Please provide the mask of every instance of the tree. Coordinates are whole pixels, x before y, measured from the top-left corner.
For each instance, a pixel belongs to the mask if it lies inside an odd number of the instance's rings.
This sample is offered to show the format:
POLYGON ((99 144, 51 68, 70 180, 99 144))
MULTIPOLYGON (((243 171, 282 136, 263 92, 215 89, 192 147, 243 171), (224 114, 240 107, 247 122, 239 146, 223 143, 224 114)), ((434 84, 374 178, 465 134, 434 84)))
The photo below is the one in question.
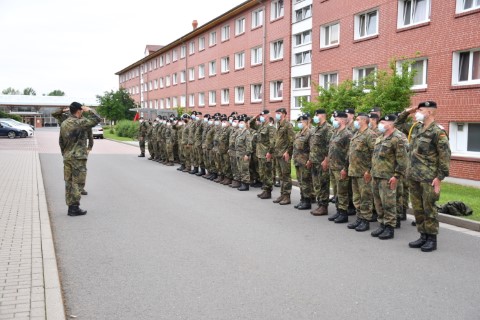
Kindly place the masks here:
POLYGON ((31 95, 36 96, 36 92, 33 88, 29 87, 25 88, 23 91, 23 95, 31 95))
POLYGON ((129 111, 129 109, 137 108, 138 107, 135 102, 130 96, 128 92, 123 88, 116 91, 105 92, 103 96, 98 95, 97 99, 100 105, 97 110, 98 110, 99 114, 111 121, 115 122, 119 120, 127 119, 132 120, 135 114, 135 111, 129 111))
POLYGON ((9 87, 5 89, 2 92, 2 94, 7 95, 18 95, 20 94, 19 90, 15 89, 11 87, 9 87))
POLYGON ((65 96, 65 93, 63 91, 59 90, 54 90, 47 95, 49 96, 65 96))

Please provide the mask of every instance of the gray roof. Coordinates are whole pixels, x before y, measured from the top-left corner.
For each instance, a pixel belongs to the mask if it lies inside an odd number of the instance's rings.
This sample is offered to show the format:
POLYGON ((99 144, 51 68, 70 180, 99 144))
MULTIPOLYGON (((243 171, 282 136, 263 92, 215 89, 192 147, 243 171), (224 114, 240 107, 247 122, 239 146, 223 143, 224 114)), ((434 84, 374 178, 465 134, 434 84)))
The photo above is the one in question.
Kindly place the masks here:
POLYGON ((85 98, 74 96, 44 96, 22 95, 0 95, 0 106, 29 106, 52 107, 56 107, 69 106, 72 102, 76 101, 85 105, 94 107, 99 105, 96 99, 89 98, 85 98))

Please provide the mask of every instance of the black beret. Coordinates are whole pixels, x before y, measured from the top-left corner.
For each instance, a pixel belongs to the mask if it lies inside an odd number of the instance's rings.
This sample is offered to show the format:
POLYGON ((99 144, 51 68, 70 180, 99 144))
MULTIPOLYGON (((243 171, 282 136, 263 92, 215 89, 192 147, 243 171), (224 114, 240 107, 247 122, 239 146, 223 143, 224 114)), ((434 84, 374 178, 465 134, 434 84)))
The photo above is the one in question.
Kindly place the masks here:
POLYGON ((285 108, 280 108, 275 111, 278 112, 282 113, 287 114, 287 112, 285 108))
POLYGON ((220 119, 222 121, 228 121, 228 118, 226 116, 222 115, 220 119))
POLYGON ((347 113, 340 111, 335 111, 333 115, 335 117, 341 118, 345 118, 349 117, 347 115, 347 113))
POLYGON ((235 119, 238 120, 240 122, 242 122, 243 120, 243 122, 247 120, 245 118, 242 114, 241 116, 239 116, 235 119))
POLYGON ((377 106, 374 106, 371 110, 370 112, 381 112, 381 108, 377 106))
POLYGON ((202 115, 202 112, 201 111, 197 111, 196 115, 202 115))
POLYGON ((260 115, 264 115, 269 114, 269 110, 266 110, 266 109, 262 111, 261 110, 260 115))
POLYGON ((324 114, 326 114, 326 110, 322 109, 318 109, 316 110, 315 111, 315 115, 324 114))
POLYGON ((229 115, 231 116, 238 115, 238 112, 234 111, 229 115))
POLYGON ((361 112, 357 114, 357 116, 361 116, 368 117, 369 115, 367 113, 361 112))
POLYGON ((373 113, 372 115, 372 113, 368 115, 370 119, 371 118, 372 120, 372 118, 375 119, 379 119, 379 118, 378 114, 373 113))
POLYGON ((174 115, 173 113, 168 116, 170 117, 175 117, 175 113, 174 115))
POLYGON ((245 115, 244 120, 247 122, 251 120, 251 117, 247 116, 246 117, 245 115))
POLYGON ((184 114, 181 116, 183 120, 184 119, 185 119, 189 117, 189 115, 188 114, 184 114))
POLYGON ((210 114, 205 114, 204 117, 206 118, 210 118, 210 114))
POLYGON ((300 115, 297 119, 297 121, 307 120, 311 117, 307 114, 304 114, 300 115))
POLYGON ((227 115, 226 114, 222 114, 218 116, 223 117, 227 118, 227 115))
POLYGON ((191 115, 197 115, 197 111, 192 111, 191 115))
POLYGON ((395 121, 397 118, 397 116, 393 114, 389 114, 391 115, 387 115, 381 118, 380 121, 384 120, 385 121, 395 121))
POLYGON ((348 114, 353 114, 353 115, 355 114, 355 110, 352 108, 346 108, 344 112, 348 114))
POLYGON ((436 102, 432 101, 424 101, 426 102, 421 102, 418 106, 418 108, 437 108, 437 106, 436 102))
POLYGON ((69 108, 71 113, 75 113, 76 111, 81 109, 82 108, 82 104, 81 104, 77 102, 72 102, 69 108))

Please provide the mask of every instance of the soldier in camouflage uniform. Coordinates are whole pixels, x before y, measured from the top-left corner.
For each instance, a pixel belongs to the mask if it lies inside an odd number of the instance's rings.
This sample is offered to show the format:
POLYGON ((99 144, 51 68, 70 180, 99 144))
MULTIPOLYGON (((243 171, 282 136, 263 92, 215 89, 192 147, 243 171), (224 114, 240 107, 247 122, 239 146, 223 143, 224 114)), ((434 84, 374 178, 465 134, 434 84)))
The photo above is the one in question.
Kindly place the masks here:
POLYGON ((396 193, 399 180, 405 173, 407 162, 406 146, 400 132, 394 127, 395 115, 388 115, 380 119, 379 130, 383 134, 376 139, 372 160, 372 165, 371 174, 373 178, 372 187, 374 203, 378 216, 379 228, 373 231, 371 235, 383 240, 394 238, 394 229, 396 225, 397 214, 396 209, 396 193))
POLYGON ((86 165, 87 157, 87 146, 85 143, 85 132, 99 123, 101 119, 94 110, 82 105, 77 102, 73 102, 70 106, 71 117, 62 122, 60 130, 59 143, 64 162, 64 172, 65 188, 66 192, 65 197, 68 208, 68 216, 74 216, 83 215, 88 212, 79 208, 81 196, 80 189, 80 185, 84 185, 87 171, 86 165), (84 117, 81 116, 85 113, 84 117))
POLYGON ((145 139, 147 134, 148 128, 148 122, 145 121, 143 117, 140 117, 139 136, 139 144, 141 152, 142 153, 138 156, 141 157, 145 157, 145 139))
POLYGON ((152 138, 153 125, 150 120, 149 122, 148 120, 148 126, 146 138, 147 144, 148 149, 150 157, 149 156, 148 160, 153 160, 154 158, 154 150, 153 146, 151 142, 152 138))
POLYGON ((205 147, 204 158, 204 164, 205 168, 208 172, 208 175, 204 175, 203 177, 208 179, 212 176, 217 176, 217 172, 214 161, 213 155, 214 141, 213 143, 216 128, 219 124, 219 120, 215 120, 214 116, 210 116, 208 120, 207 126, 205 130, 204 129, 205 135, 205 139, 204 143, 205 147), (214 123, 217 122, 217 125, 214 123))
POLYGON ((189 152, 189 157, 191 165, 191 166, 192 167, 188 168, 190 174, 194 174, 198 173, 198 167, 195 167, 195 152, 194 148, 195 140, 195 132, 198 125, 198 123, 196 120, 196 116, 197 112, 193 111, 191 114, 191 119, 189 128, 188 141, 187 147, 188 147, 189 152))
POLYGON ((409 243, 410 248, 420 248, 424 252, 430 252, 437 249, 437 235, 439 230, 438 213, 434 203, 440 198, 440 189, 441 181, 449 175, 449 171, 451 152, 447 134, 443 127, 437 124, 435 120, 437 105, 435 101, 426 101, 419 104, 417 108, 409 108, 400 114, 397 124, 401 124, 406 122, 407 117, 415 112, 415 120, 418 122, 411 129, 409 157, 409 165, 407 175, 410 185, 410 196, 415 217, 418 232, 420 233, 420 239, 409 243))
POLYGON ((239 174, 241 186, 237 188, 240 191, 249 191, 250 175, 249 165, 250 163, 250 159, 253 152, 252 147, 252 137, 250 132, 247 127, 246 123, 250 119, 244 115, 241 115, 238 120, 238 130, 235 139, 235 149, 236 153, 237 169, 239 174))
POLYGON ((257 188, 262 187, 262 183, 260 182, 259 169, 259 160, 256 154, 258 134, 256 128, 260 126, 260 122, 255 119, 250 119, 246 124, 247 128, 250 132, 252 136, 252 148, 253 152, 250 158, 250 163, 249 167, 250 171, 250 186, 257 188), (251 125, 253 122, 253 128, 251 125))
POLYGON ((184 120, 186 115, 184 113, 179 120, 176 125, 177 132, 177 136, 178 152, 180 165, 177 169, 177 171, 182 171, 185 167, 184 147, 183 140, 183 133, 185 128, 185 124, 184 120))
POLYGON ((240 182, 241 178, 238 169, 236 157, 235 141, 239 131, 238 124, 238 120, 237 116, 234 116, 232 120, 232 129, 229 136, 229 145, 228 152, 230 160, 230 165, 232 173, 232 178, 233 176, 232 182, 229 186, 233 188, 237 188, 240 187, 241 183, 240 182))
POLYGON ((348 215, 347 211, 348 207, 348 190, 349 180, 348 176, 342 177, 341 172, 342 169, 346 168, 346 160, 349 148, 350 140, 352 136, 352 132, 346 128, 347 120, 347 114, 344 112, 335 112, 333 116, 334 117, 333 126, 335 130, 330 140, 328 156, 322 163, 322 168, 325 170, 327 166, 330 171, 330 179, 333 185, 334 193, 337 197, 336 203, 337 209, 336 214, 328 218, 329 221, 333 221, 336 223, 344 223, 348 222, 348 215))
POLYGON ((348 224, 348 229, 354 229, 361 232, 369 230, 369 222, 372 218, 372 213, 373 201, 371 179, 372 181, 371 170, 372 157, 376 135, 368 128, 369 120, 368 114, 364 113, 359 113, 354 122, 354 126, 356 130, 350 142, 349 150, 347 158, 347 170, 342 170, 342 176, 348 175, 352 183, 353 201, 356 208, 356 212, 357 218, 355 222, 348 224))
MULTIPOLYGON (((285 108, 281 108, 276 110, 275 116, 278 124, 278 127, 275 133, 274 152, 273 156, 274 156, 280 169, 281 191, 280 197, 272 202, 277 203, 281 205, 286 205, 291 203, 290 195, 292 190, 291 169, 291 156, 293 152, 293 142, 295 134, 291 123, 287 119, 287 112, 285 108)), ((272 158, 272 154, 267 153, 266 157, 268 161, 272 158)))
POLYGON ((302 114, 297 120, 297 126, 300 130, 296 135, 293 144, 293 160, 297 175, 297 179, 300 186, 301 202, 294 206, 296 209, 303 210, 311 209, 311 203, 314 198, 313 185, 311 172, 311 168, 306 166, 309 159, 310 149, 310 143, 312 134, 310 126, 310 117, 306 114, 302 114))
POLYGON ((310 212, 312 215, 319 216, 328 214, 328 207, 330 188, 330 176, 328 170, 323 170, 321 164, 325 160, 328 155, 329 142, 332 135, 332 127, 326 120, 326 113, 324 109, 315 110, 315 116, 312 121, 318 125, 311 129, 312 133, 310 140, 310 150, 309 159, 307 162, 307 167, 311 169, 315 198, 318 204, 318 207, 310 212))
POLYGON ((203 135, 204 130, 207 123, 205 122, 203 117, 202 112, 198 111, 195 119, 196 123, 194 134, 194 142, 193 146, 194 154, 194 168, 197 167, 197 172, 191 173, 197 176, 201 176, 205 175, 205 171, 203 159, 202 141, 203 135))
POLYGON ((219 169, 224 179, 222 180, 215 181, 224 185, 229 185, 232 183, 233 177, 230 158, 229 153, 229 147, 230 135, 234 130, 229 121, 229 120, 225 114, 221 118, 221 129, 218 138, 219 143, 218 150, 218 155, 219 169))
POLYGON ((173 166, 174 164, 174 146, 176 142, 177 137, 177 133, 174 127, 175 123, 176 125, 176 120, 169 120, 171 119, 167 120, 165 131, 164 134, 165 135, 166 151, 167 152, 166 157, 165 165, 169 166, 173 166))
POLYGON ((269 125, 268 118, 265 116, 269 114, 269 110, 264 110, 252 120, 251 125, 253 125, 257 131, 257 138, 256 153, 259 163, 259 178, 263 185, 263 192, 257 195, 260 199, 270 199, 273 186, 273 171, 272 167, 273 159, 266 160, 266 153, 274 154, 275 127, 269 125), (258 119, 261 125, 257 125, 256 119, 258 119))
POLYGON ((212 165, 215 167, 216 175, 207 178, 210 180, 218 183, 223 181, 225 178, 223 174, 223 171, 221 159, 222 156, 219 151, 220 137, 224 129, 222 119, 222 115, 216 114, 214 121, 215 128, 214 126, 213 141, 213 146, 211 155, 212 157, 212 165))

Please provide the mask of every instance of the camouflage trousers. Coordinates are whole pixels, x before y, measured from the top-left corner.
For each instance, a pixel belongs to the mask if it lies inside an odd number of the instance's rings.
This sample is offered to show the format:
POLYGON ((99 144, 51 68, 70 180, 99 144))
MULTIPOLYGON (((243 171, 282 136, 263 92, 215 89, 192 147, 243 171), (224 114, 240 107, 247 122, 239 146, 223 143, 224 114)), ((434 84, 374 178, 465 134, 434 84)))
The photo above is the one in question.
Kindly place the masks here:
POLYGON ((439 199, 440 194, 435 194, 434 189, 430 182, 420 182, 409 180, 410 196, 415 217, 418 232, 433 235, 438 234, 439 230, 438 213, 434 203, 439 199))
POLYGON ((272 171, 274 182, 279 176, 280 178, 280 171, 277 159, 274 157, 272 157, 272 171))
POLYGON ((356 209, 356 214, 358 218, 367 220, 371 220, 372 216, 373 202, 372 185, 372 181, 368 182, 369 183, 365 182, 364 177, 350 177, 352 185, 353 198, 353 202, 356 209))
POLYGON ((193 163, 194 167, 204 167, 203 150, 201 146, 201 145, 199 146, 194 146, 193 150, 194 158, 193 163))
POLYGON ((151 157, 153 158, 154 156, 154 149, 153 145, 149 140, 147 143, 148 151, 151 157))
POLYGON ((140 137, 139 140, 139 144, 141 152, 143 155, 145 152, 145 137, 140 137))
POLYGON ((292 188, 291 169, 291 160, 287 161, 284 160, 283 157, 276 157, 277 164, 280 170, 279 178, 281 183, 281 195, 290 195, 291 193, 292 188))
POLYGON ((328 171, 323 171, 320 163, 314 163, 311 171, 315 197, 318 204, 324 205, 328 205, 330 192, 330 175, 328 171))
POLYGON ((86 159, 74 159, 70 160, 64 160, 64 170, 65 192, 65 199, 68 206, 80 204, 82 186, 86 185, 85 184, 87 169, 86 165, 87 161, 86 159))
POLYGON ((216 171, 217 174, 222 175, 223 175, 224 167, 223 169, 222 155, 218 150, 218 148, 212 150, 213 152, 213 159, 216 171))
POLYGON ((250 183, 250 172, 249 168, 250 164, 250 159, 246 160, 245 160, 243 156, 238 156, 237 158, 236 156, 238 174, 240 182, 248 184, 250 183))
POLYGON ((403 190, 403 199, 402 203, 404 212, 408 209, 409 205, 409 186, 409 182, 406 178, 402 178, 403 190))
POLYGON ((158 145, 156 141, 157 140, 150 140, 149 143, 149 145, 150 143, 153 149, 154 159, 158 159, 159 155, 158 145))
POLYGON ((215 163, 215 154, 216 152, 212 149, 208 149, 207 148, 204 163, 205 161, 205 167, 209 172, 210 173, 218 173, 215 163))
POLYGON ((396 188, 393 190, 390 189, 389 183, 389 179, 373 178, 372 185, 372 191, 373 195, 374 203, 378 216, 378 222, 382 224, 394 227, 396 226, 397 217, 396 208, 396 188))
POLYGON ((221 171, 222 174, 229 179, 233 179, 232 169, 231 166, 230 157, 227 152, 223 152, 225 153, 220 153, 221 171))
POLYGON ((347 210, 349 201, 348 195, 349 189, 349 178, 341 179, 341 175, 339 171, 330 170, 330 180, 332 184, 334 194, 337 198, 336 202, 336 206, 338 210, 347 210))
POLYGON ((185 144, 183 148, 184 154, 184 158, 185 166, 187 169, 191 169, 192 164, 191 160, 191 156, 192 146, 190 145, 185 144))
POLYGON ((230 155, 229 157, 230 161, 230 165, 232 173, 233 180, 240 181, 240 177, 238 169, 237 159, 236 156, 234 156, 230 155))
POLYGON ((272 158, 269 162, 266 158, 259 158, 259 177, 263 184, 263 190, 270 191, 272 190, 273 186, 273 172, 272 168, 273 164, 272 158))
POLYGON ((397 219, 400 219, 402 215, 403 210, 404 192, 404 183, 403 185, 404 178, 399 178, 397 183, 396 198, 396 209, 397 219))
POLYGON ((250 173, 250 178, 252 182, 254 181, 258 181, 260 180, 259 171, 259 160, 256 155, 252 155, 250 158, 250 167, 249 165, 250 173))
POLYGON ((166 146, 166 160, 170 161, 168 162, 173 162, 174 160, 174 144, 172 143, 167 143, 166 146))
POLYGON ((296 171, 297 175, 297 179, 299 183, 300 189, 301 197, 307 199, 313 199, 314 197, 313 187, 312 174, 310 169, 309 169, 305 166, 295 166, 296 171))
POLYGON ((178 143, 178 154, 179 160, 181 164, 185 164, 184 149, 184 145, 180 143, 178 143))

